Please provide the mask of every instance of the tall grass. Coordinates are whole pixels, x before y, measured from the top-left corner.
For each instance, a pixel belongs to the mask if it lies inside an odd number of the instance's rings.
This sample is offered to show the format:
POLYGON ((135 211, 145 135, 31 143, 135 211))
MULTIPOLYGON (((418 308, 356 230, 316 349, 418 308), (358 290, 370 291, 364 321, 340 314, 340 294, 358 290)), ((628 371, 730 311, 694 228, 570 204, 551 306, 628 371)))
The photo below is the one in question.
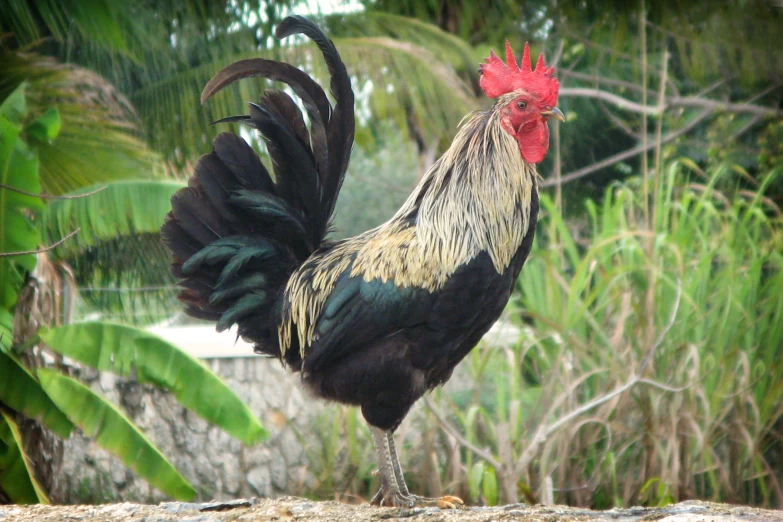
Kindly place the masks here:
MULTIPOLYGON (((763 195, 766 187, 778 173, 769 173, 755 192, 725 190, 733 177, 731 167, 722 167, 707 175, 686 160, 671 164, 650 190, 651 226, 645 226, 640 180, 610 186, 600 204, 588 201, 581 223, 565 222, 548 196, 542 195, 542 215, 535 246, 519 280, 519 290, 507 311, 507 319, 517 322, 524 332, 519 344, 506 347, 484 344, 472 352, 458 370, 457 382, 433 395, 399 430, 408 477, 418 492, 463 494, 470 502, 553 502, 601 508, 641 504, 656 505, 691 498, 777 506, 783 505, 783 225, 780 210, 763 195)), ((365 432, 340 440, 356 473, 357 454, 373 459, 365 432)), ((347 489, 360 496, 371 495, 376 481, 363 469, 347 489)), ((334 475, 339 466, 324 473, 334 475)))

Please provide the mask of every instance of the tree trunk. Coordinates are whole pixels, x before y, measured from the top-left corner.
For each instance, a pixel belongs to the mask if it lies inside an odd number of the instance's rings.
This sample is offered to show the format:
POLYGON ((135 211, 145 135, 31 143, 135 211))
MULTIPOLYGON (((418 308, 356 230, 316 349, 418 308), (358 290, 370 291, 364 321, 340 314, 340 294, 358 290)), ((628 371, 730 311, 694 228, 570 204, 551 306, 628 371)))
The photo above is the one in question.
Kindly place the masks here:
MULTIPOLYGON (((36 268, 28 277, 24 286, 20 291, 14 317, 14 345, 24 345, 35 336, 41 327, 56 326, 69 321, 75 295, 75 281, 68 266, 50 262, 46 254, 38 254, 36 268)), ((59 437, 36 421, 17 414, 17 420, 24 442, 24 449, 30 460, 39 482, 46 491, 51 490, 54 482, 59 473, 63 455, 63 442, 59 437)), ((49 357, 48 362, 39 346, 33 346, 20 355, 26 367, 32 369, 61 364, 61 357, 49 357)))

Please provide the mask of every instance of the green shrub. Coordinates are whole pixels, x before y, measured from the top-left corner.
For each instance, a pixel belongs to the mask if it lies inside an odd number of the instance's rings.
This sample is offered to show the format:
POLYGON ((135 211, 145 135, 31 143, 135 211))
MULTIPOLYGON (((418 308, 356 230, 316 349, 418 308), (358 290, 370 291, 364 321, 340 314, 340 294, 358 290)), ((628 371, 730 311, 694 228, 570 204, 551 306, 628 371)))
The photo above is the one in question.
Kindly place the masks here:
POLYGON ((507 350, 485 348, 474 352, 468 363, 484 401, 459 406, 463 412, 478 407, 476 419, 461 426, 479 445, 490 445, 505 473, 528 484, 540 499, 599 507, 640 504, 659 504, 689 498, 708 498, 731 502, 771 504, 777 483, 772 457, 779 454, 783 403, 783 364, 778 357, 783 346, 783 230, 780 211, 762 196, 778 173, 770 173, 756 192, 729 195, 714 188, 732 170, 727 166, 716 169, 709 177, 698 171, 687 172, 687 161, 670 165, 651 192, 649 212, 652 227, 645 226, 643 197, 638 182, 610 186, 601 205, 586 201, 586 226, 580 232, 565 222, 549 197, 542 196, 542 219, 536 246, 519 279, 520 290, 509 311, 526 332, 520 346, 507 350), (557 427, 554 423, 579 407, 631 384, 627 390, 557 427), (532 441, 538 429, 547 425, 553 429, 545 430, 543 440, 532 441), (507 454, 517 462, 513 465, 500 456, 507 454), (518 470, 526 450, 529 460, 518 470), (494 366, 483 361, 494 357, 494 366))

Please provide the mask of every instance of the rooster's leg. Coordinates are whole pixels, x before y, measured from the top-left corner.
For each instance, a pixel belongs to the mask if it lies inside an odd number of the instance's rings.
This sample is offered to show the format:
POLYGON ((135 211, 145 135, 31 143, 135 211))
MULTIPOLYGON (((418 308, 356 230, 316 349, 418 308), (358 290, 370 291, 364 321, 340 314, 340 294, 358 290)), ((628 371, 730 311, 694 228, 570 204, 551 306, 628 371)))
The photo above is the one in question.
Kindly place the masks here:
POLYGON ((396 450, 393 433, 387 430, 386 435, 388 440, 388 444, 391 462, 393 467, 395 477, 397 481, 400 491, 404 496, 409 497, 410 493, 405 482, 396 450))
POLYGON ((378 429, 370 426, 378 455, 379 463, 379 473, 381 477, 381 488, 371 501, 373 505, 400 507, 436 507, 443 509, 453 509, 464 503, 459 497, 447 496, 436 498, 428 498, 410 494, 404 479, 395 446, 392 432, 378 429))
POLYGON ((389 442, 391 433, 371 426, 370 428, 376 448, 378 458, 379 472, 381 480, 381 489, 372 500, 372 504, 383 506, 402 507, 414 507, 414 500, 407 493, 407 487, 403 484, 405 488, 406 494, 403 493, 398 483, 394 460, 392 456, 392 451, 389 442))

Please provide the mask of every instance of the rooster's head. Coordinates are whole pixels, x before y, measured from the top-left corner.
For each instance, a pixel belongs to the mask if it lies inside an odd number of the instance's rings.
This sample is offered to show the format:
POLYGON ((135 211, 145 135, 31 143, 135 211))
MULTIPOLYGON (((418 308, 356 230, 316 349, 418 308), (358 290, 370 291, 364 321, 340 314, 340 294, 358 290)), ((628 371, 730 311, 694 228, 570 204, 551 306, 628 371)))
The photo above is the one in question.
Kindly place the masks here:
POLYGON ((529 45, 525 45, 521 66, 517 66, 510 44, 506 42, 506 64, 492 52, 480 69, 481 74, 480 85, 488 97, 498 99, 492 109, 499 112, 501 127, 516 139, 523 157, 528 163, 537 163, 543 160, 549 148, 549 131, 547 122, 550 117, 565 121, 564 115, 556 106, 559 90, 559 83, 553 75, 554 69, 545 65, 543 54, 539 56, 535 69, 532 68, 529 45))

